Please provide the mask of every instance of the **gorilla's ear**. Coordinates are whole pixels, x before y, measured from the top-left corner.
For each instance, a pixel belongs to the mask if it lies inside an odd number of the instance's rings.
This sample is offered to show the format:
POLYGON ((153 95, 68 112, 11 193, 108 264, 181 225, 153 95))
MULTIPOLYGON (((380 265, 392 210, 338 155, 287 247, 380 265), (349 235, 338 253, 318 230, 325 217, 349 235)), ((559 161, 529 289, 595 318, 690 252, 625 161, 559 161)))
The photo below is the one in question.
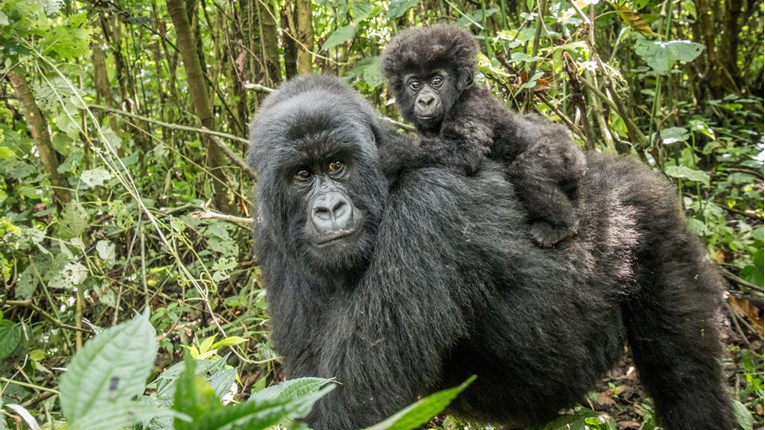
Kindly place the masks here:
POLYGON ((458 90, 460 93, 465 90, 469 88, 473 85, 474 81, 473 71, 469 68, 465 68, 460 71, 459 75, 458 84, 458 90))
POLYGON ((382 120, 375 118, 369 122, 369 126, 372 133, 372 137, 374 141, 375 147, 379 148, 384 141, 383 130, 383 125, 381 124, 382 120))

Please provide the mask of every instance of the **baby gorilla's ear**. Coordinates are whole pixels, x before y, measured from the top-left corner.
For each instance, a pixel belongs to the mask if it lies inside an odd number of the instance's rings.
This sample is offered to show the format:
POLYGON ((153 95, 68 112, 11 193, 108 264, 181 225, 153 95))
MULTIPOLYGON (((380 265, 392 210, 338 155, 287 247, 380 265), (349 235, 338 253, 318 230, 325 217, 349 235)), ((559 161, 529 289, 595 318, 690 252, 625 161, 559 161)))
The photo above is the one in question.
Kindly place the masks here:
POLYGON ((457 82, 458 92, 460 93, 465 90, 469 88, 473 85, 474 81, 473 77, 473 70, 467 67, 460 70, 459 77, 457 82))

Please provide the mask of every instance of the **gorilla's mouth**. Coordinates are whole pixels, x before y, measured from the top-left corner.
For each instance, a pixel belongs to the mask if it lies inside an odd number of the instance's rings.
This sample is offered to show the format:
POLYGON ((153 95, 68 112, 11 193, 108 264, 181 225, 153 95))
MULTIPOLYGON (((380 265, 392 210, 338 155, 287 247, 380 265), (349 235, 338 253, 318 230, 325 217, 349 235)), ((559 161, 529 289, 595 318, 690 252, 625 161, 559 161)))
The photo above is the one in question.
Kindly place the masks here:
POLYGON ((329 246, 336 243, 346 241, 352 237, 356 235, 359 229, 350 229, 348 230, 339 230, 329 234, 323 235, 317 238, 314 243, 318 248, 329 246))

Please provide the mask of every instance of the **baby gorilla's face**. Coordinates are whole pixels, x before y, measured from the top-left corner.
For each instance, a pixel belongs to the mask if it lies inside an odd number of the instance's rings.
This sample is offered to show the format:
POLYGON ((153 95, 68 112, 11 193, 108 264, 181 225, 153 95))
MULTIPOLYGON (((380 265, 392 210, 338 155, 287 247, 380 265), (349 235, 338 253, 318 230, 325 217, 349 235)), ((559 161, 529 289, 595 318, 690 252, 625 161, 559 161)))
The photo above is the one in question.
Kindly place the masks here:
POLYGON ((435 69, 406 74, 403 78, 401 94, 398 94, 398 104, 405 119, 415 124, 420 133, 437 133, 446 114, 451 108, 459 95, 457 82, 453 75, 442 69, 435 69))

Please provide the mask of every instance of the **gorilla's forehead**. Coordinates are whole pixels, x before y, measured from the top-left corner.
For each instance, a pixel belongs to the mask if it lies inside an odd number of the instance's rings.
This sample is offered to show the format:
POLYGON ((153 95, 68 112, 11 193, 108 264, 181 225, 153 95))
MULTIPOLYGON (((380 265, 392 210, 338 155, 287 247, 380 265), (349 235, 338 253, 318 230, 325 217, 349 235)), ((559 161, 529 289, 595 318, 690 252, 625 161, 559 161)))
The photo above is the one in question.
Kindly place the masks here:
POLYGON ((303 97, 289 100, 272 107, 266 114, 258 118, 252 130, 251 137, 255 143, 256 157, 272 166, 287 165, 321 159, 329 155, 341 152, 352 153, 361 152, 368 153, 376 150, 370 125, 365 113, 353 108, 351 103, 340 103, 332 98, 320 100, 310 97, 303 97))

